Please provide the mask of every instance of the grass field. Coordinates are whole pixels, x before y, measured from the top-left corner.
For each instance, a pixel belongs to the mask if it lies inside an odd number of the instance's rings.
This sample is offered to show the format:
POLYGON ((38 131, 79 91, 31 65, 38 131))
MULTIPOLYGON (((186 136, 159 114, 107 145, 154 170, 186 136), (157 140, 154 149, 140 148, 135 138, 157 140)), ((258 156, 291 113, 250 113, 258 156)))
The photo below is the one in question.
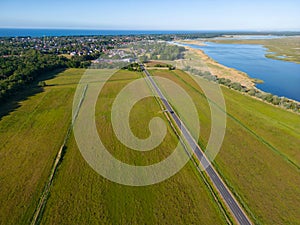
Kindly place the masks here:
POLYGON ((60 86, 60 78, 64 77, 63 84, 67 80, 73 83, 77 83, 83 70, 79 70, 71 69, 60 74, 51 80, 45 82, 54 86, 45 87, 43 91, 36 87, 29 91, 25 91, 20 95, 28 95, 27 99, 20 102, 17 109, 8 111, 9 107, 8 103, 1 105, 1 115, 10 113, 0 119, 0 163, 1 167, 0 174, 0 190, 1 188, 0 203, 1 207, 0 214, 0 224, 28 224, 32 216, 39 197, 44 186, 56 154, 62 142, 70 122, 71 113, 69 109, 72 102, 72 97, 75 91, 74 86, 70 86, 66 85, 60 86))
MULTIPOLYGON (((205 186, 196 174, 195 170, 190 163, 179 173, 165 182, 151 186, 143 187, 130 187, 110 182, 93 171, 83 159, 73 138, 67 145, 67 152, 58 173, 42 220, 42 224, 159 224, 196 224, 200 223, 211 224, 222 224, 226 223, 222 215, 205 186)), ((125 162, 136 165, 147 165, 162 160, 173 150, 177 142, 176 137, 169 126, 167 136, 162 144, 152 151, 143 153, 136 152, 127 148, 119 142, 113 133, 110 120, 110 109, 116 95, 130 81, 141 77, 141 73, 137 73, 125 71, 120 71, 107 83, 102 91, 101 96, 97 105, 96 113, 99 135, 102 141, 115 157, 125 162)), ((131 115, 132 129, 135 134, 141 138, 146 138, 150 132, 144 128, 148 126, 149 120, 154 116, 164 117, 155 99, 147 98, 138 103, 132 110, 131 115)), ((145 85, 140 87, 142 91, 149 88, 145 85)))
MULTIPOLYGON (((224 87, 223 89, 224 97, 225 97, 228 117, 226 133, 222 148, 214 163, 220 173, 247 210, 256 224, 300 224, 299 207, 300 209, 300 174, 299 172, 300 160, 299 148, 300 144, 300 116, 298 115, 267 104, 224 87)), ((200 113, 201 134, 200 135, 200 145, 205 146, 207 142, 210 131, 210 112, 207 106, 207 101, 193 79, 181 71, 163 71, 153 70, 151 74, 168 78, 180 84, 190 95, 193 98, 200 113)), ((204 84, 209 81, 199 80, 204 84)))
POLYGON ((275 39, 255 40, 208 40, 213 42, 222 43, 226 43, 247 44, 255 44, 264 45, 268 50, 267 54, 266 52, 266 57, 272 58, 280 60, 290 61, 298 63, 300 63, 300 37, 298 36, 296 37, 288 37, 275 39))
MULTIPOLYGON (((245 208, 255 224, 300 224, 299 210, 300 206, 300 185, 299 172, 300 156, 299 152, 300 140, 300 119, 298 115, 267 104, 229 89, 222 88, 226 102, 227 112, 227 130, 222 148, 214 163, 219 172, 245 208)), ((142 187, 129 187, 110 182, 93 171, 82 157, 77 147, 75 140, 72 135, 67 144, 66 153, 56 175, 45 210, 41 219, 41 224, 226 224, 225 218, 192 163, 188 163, 178 174, 163 182, 152 186, 142 187)), ((32 216, 56 155, 64 138, 71 119, 71 107, 76 85, 84 70, 78 69, 69 69, 46 81, 47 86, 42 90, 33 91, 26 99, 19 102, 19 106, 5 116, 0 119, 0 157, 1 165, 0 178, 1 196, 0 224, 28 224, 32 216)), ((119 71, 105 85, 97 104, 96 113, 98 132, 104 144, 116 158, 134 165, 147 165, 159 161, 169 155, 178 141, 170 126, 166 126, 168 132, 163 143, 152 151, 140 153, 130 150, 120 143, 114 135, 110 121, 110 109, 116 95, 128 83, 140 77, 142 73, 119 71)), ((168 78, 182 86, 193 99, 198 110, 201 128, 199 144, 205 147, 210 134, 211 124, 208 102, 199 88, 187 74, 181 71, 153 70, 151 74, 168 78)), ((146 98, 135 105, 130 114, 131 129, 138 137, 145 138, 149 135, 148 124, 151 118, 158 116, 165 119, 155 99, 146 98)), ((144 91, 148 88, 146 84, 135 91, 144 91)), ((208 81, 200 79, 203 85, 208 81)), ((1 111, 8 109, 4 106, 1 111)))
MULTIPOLYGON (((110 182, 93 171, 83 159, 76 145, 75 141, 72 136, 67 144, 66 153, 56 175, 44 213, 41 220, 41 224, 199 224, 226 224, 225 218, 215 202, 208 189, 199 176, 192 164, 188 163, 181 172, 164 182, 152 186, 142 187, 129 187, 110 182)), ((0 121, 1 132, 0 137, 1 143, 6 142, 1 147, 1 194, 0 199, 2 207, 1 209, 0 224, 28 224, 31 218, 50 171, 54 159, 65 136, 71 117, 72 97, 83 70, 70 69, 58 75, 54 78, 46 81, 47 85, 43 91, 21 102, 21 106, 0 121)), ((167 135, 163 143, 154 150, 149 152, 141 153, 130 151, 119 142, 114 135, 109 121, 111 105, 115 96, 122 87, 131 81, 140 77, 140 73, 121 71, 106 84, 96 109, 98 131, 103 141, 115 157, 131 164, 142 165, 153 163, 166 157, 177 143, 177 138, 169 126, 167 135)), ((165 119, 155 99, 147 97, 133 108, 130 119, 133 125, 133 131, 137 136, 146 138, 149 132, 146 128, 151 117, 158 116, 165 119)), ((149 88, 145 85, 142 89, 149 88)))
POLYGON ((154 61, 149 61, 145 63, 145 66, 148 67, 154 67, 159 64, 160 65, 166 66, 168 64, 158 61, 160 60, 152 60, 154 61))

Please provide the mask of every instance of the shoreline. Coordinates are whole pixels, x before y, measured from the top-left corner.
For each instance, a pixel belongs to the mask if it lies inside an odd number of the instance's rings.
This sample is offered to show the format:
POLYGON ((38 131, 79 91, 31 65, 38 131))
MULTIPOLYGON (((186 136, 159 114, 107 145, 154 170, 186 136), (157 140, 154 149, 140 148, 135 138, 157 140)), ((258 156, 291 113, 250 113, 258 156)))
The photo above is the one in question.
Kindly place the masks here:
MULTIPOLYGON (((217 77, 218 78, 225 78, 229 79, 233 82, 237 82, 249 89, 253 89, 258 91, 262 93, 268 94, 268 92, 266 92, 256 87, 257 82, 258 83, 262 81, 261 80, 253 78, 252 78, 246 73, 233 68, 231 68, 221 64, 213 59, 207 55, 206 55, 204 51, 200 49, 195 49, 191 47, 187 46, 183 46, 185 47, 187 51, 186 55, 190 53, 198 55, 198 59, 193 58, 196 60, 203 61, 206 65, 211 74, 217 77)), ((273 104, 262 99, 258 97, 247 94, 247 96, 251 97, 264 102, 271 105, 275 106, 294 113, 299 114, 299 111, 295 111, 291 109, 286 108, 282 106, 273 104)), ((296 100, 288 98, 284 96, 280 96, 280 98, 284 98, 291 102, 296 103, 294 104, 300 105, 300 102, 296 100)), ((245 94, 244 92, 238 91, 241 94, 245 94)), ((176 64, 181 63, 179 59, 176 64)), ((178 44, 182 43, 183 44, 187 44, 182 42, 178 42, 178 44)), ((183 61, 189 60, 185 58, 183 61)), ((229 88, 229 87, 222 85, 223 86, 229 88)))
POLYGON ((204 42, 207 41, 220 44, 240 44, 259 45, 263 46, 266 50, 265 55, 266 58, 277 60, 299 64, 300 64, 299 52, 296 51, 300 49, 300 44, 296 44, 296 43, 300 43, 300 36, 287 36, 279 38, 271 39, 220 39, 212 39, 208 40, 207 38, 204 42), (287 47, 290 43, 292 46, 287 47), (289 41, 289 44, 285 44, 288 43, 289 41))
POLYGON ((202 60, 206 65, 212 74, 218 78, 222 78, 229 79, 233 82, 237 82, 246 87, 250 89, 253 88, 258 89, 255 85, 257 84, 255 83, 260 83, 264 81, 254 78, 252 78, 246 73, 233 68, 228 67, 222 64, 221 64, 212 58, 207 55, 203 50, 199 49, 195 49, 191 47, 187 46, 183 46, 187 49, 187 52, 190 52, 195 54, 199 56, 199 60, 202 60))
POLYGON ((206 46, 206 43, 205 45, 204 41, 197 39, 193 39, 195 40, 181 40, 175 41, 176 43, 183 44, 190 44, 200 46, 206 46))

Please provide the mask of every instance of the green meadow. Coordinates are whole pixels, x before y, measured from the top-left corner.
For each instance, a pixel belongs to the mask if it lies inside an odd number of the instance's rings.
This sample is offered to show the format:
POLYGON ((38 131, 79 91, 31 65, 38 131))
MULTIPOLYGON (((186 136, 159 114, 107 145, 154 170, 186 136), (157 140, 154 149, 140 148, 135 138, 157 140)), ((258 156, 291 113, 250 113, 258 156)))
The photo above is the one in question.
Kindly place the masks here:
POLYGON ((41 89, 36 86, 19 94, 24 99, 19 102, 17 97, 10 102, 2 104, 1 107, 0 134, 0 163, 1 167, 0 174, 0 191, 1 189, 0 202, 1 207, 0 214, 0 224, 29 224, 34 211, 49 174, 56 155, 62 143, 71 120, 71 108, 72 100, 75 90, 74 83, 77 83, 84 70, 76 69, 72 69, 56 74, 49 75, 55 78, 46 81, 48 86, 41 89))
MULTIPOLYGON (((214 162, 214 164, 221 175, 249 214, 251 219, 257 224, 300 224, 299 208, 300 206, 300 181, 299 177, 300 159, 300 118, 299 114, 292 113, 229 89, 225 87, 222 87, 227 109, 227 125, 225 137, 222 147, 214 162)), ((211 124, 210 112, 208 104, 203 92, 192 78, 180 70, 171 71, 154 70, 150 72, 155 76, 161 76, 172 80, 183 87, 193 99, 199 112, 199 118, 201 126, 201 132, 199 140, 199 144, 205 148, 210 134, 211 124)), ((203 86, 209 81, 194 77, 200 81, 203 86)))
MULTIPOLYGON (((214 162, 216 168, 255 224, 300 224, 299 210, 300 206, 300 181, 299 177, 300 157, 299 151, 300 141, 300 116, 296 114, 268 104, 222 86, 227 110, 227 129, 222 147, 214 162)), ((55 174, 48 199, 39 222, 41 224, 227 224, 224 214, 215 200, 213 195, 191 161, 178 173, 165 181, 154 185, 142 187, 132 187, 114 183, 96 173, 82 157, 72 134, 67 142, 64 156, 55 174)), ((29 91, 24 91, 22 99, 15 99, 15 104, 6 103, 1 107, 0 134, 0 156, 1 167, 0 174, 1 202, 0 224, 29 224, 49 175, 56 155, 64 139, 71 121, 72 103, 77 84, 84 71, 83 69, 68 69, 45 80, 46 86, 42 88, 34 87, 29 91)), ((114 157, 133 165, 149 165, 160 161, 168 156, 178 143, 178 139, 168 122, 156 100, 150 96, 140 101, 131 109, 130 120, 131 131, 138 137, 146 138, 151 134, 147 128, 150 120, 154 117, 159 117, 166 122, 167 132, 163 142, 152 151, 142 152, 130 150, 119 141, 115 135, 111 123, 111 108, 117 93, 130 82, 142 77, 142 73, 120 70, 105 84, 98 99, 95 115, 98 132, 103 143, 114 157)), ((194 80, 183 71, 151 70, 152 75, 168 78, 182 87, 192 98, 198 110, 201 129, 199 145, 205 148, 210 135, 211 121, 208 101, 194 80)), ((137 88, 136 92, 151 91, 146 83, 137 88)), ((204 85, 210 82, 196 77, 204 85)), ((193 124, 187 124, 193 130, 193 124)))
MULTIPOLYGON (((62 161, 55 175, 48 199, 39 223, 44 224, 200 224, 226 224, 226 220, 214 198, 191 162, 186 165, 178 174, 163 182, 155 185, 143 187, 131 187, 114 183, 104 178, 91 169, 79 152, 74 138, 72 134, 66 145, 66 151, 62 161)), ((39 198, 49 175, 53 162, 66 134, 71 119, 72 101, 76 86, 84 70, 76 69, 71 69, 58 74, 53 78, 46 81, 47 86, 38 93, 21 102, 19 107, 1 119, 1 141, 5 140, 5 145, 1 145, 1 206, 1 224, 29 224, 32 217, 39 198)), ((142 76, 142 73, 123 71, 119 71, 106 84, 99 99, 96 110, 97 125, 99 134, 103 142, 115 157, 128 163, 138 165, 147 165, 162 160, 170 154, 178 143, 178 139, 171 128, 166 121, 167 133, 162 144, 152 151, 143 153, 130 150, 120 143, 114 135, 110 121, 110 109, 116 95, 126 84, 142 76)), ((167 121, 154 98, 147 98, 137 103, 132 110, 130 118, 133 133, 142 138, 147 137, 150 133, 146 128, 151 118, 157 116, 167 121)), ((146 84, 140 88, 150 90, 146 84)))

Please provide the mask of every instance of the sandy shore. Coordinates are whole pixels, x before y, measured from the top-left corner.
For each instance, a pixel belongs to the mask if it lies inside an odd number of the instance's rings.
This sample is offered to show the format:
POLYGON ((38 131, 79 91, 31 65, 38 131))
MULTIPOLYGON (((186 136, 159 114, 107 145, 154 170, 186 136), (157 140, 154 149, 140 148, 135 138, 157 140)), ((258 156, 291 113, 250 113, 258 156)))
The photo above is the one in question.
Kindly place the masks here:
POLYGON ((196 40, 180 40, 176 41, 177 43, 188 44, 196 45, 201 46, 205 46, 207 45, 203 42, 205 41, 194 39, 196 40))
POLYGON ((224 78, 229 79, 233 82, 237 82, 244 86, 248 88, 255 88, 255 82, 256 80, 251 78, 245 73, 232 68, 227 67, 217 62, 204 53, 203 51, 199 49, 195 49, 188 47, 185 48, 191 53, 197 55, 202 62, 207 65, 208 68, 211 73, 219 78, 224 78))
MULTIPOLYGON (((237 82, 249 89, 253 88, 258 90, 262 93, 265 92, 254 86, 256 85, 254 84, 264 82, 258 79, 251 78, 245 73, 241 71, 231 68, 225 66, 217 62, 204 53, 201 49, 196 49, 189 47, 185 46, 186 50, 185 59, 176 60, 176 65, 179 69, 183 69, 185 66, 189 66, 193 68, 202 70, 206 68, 206 70, 210 71, 211 73, 219 78, 224 78, 229 79, 233 82, 237 82)), ((281 106, 275 105, 271 103, 264 101, 267 104, 273 105, 273 106, 282 108, 295 113, 299 114, 299 113, 281 106)), ((297 100, 289 99, 289 102, 293 102, 297 104, 300 104, 297 100)), ((258 100, 263 101, 263 99, 253 96, 252 97, 258 100)))

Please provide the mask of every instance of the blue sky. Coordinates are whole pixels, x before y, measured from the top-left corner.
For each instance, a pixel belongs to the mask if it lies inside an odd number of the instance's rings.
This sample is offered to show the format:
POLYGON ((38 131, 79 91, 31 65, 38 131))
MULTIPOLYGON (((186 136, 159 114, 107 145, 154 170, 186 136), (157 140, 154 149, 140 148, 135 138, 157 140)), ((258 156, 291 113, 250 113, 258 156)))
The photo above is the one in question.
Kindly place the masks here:
POLYGON ((72 28, 84 28, 109 29, 160 30, 164 29, 171 30, 300 30, 300 1, 298 0, 196 0, 173 1, 169 0, 112 0, 108 1, 98 0, 87 1, 69 0, 1 0, 0 5, 0 27, 7 27, 72 28))

